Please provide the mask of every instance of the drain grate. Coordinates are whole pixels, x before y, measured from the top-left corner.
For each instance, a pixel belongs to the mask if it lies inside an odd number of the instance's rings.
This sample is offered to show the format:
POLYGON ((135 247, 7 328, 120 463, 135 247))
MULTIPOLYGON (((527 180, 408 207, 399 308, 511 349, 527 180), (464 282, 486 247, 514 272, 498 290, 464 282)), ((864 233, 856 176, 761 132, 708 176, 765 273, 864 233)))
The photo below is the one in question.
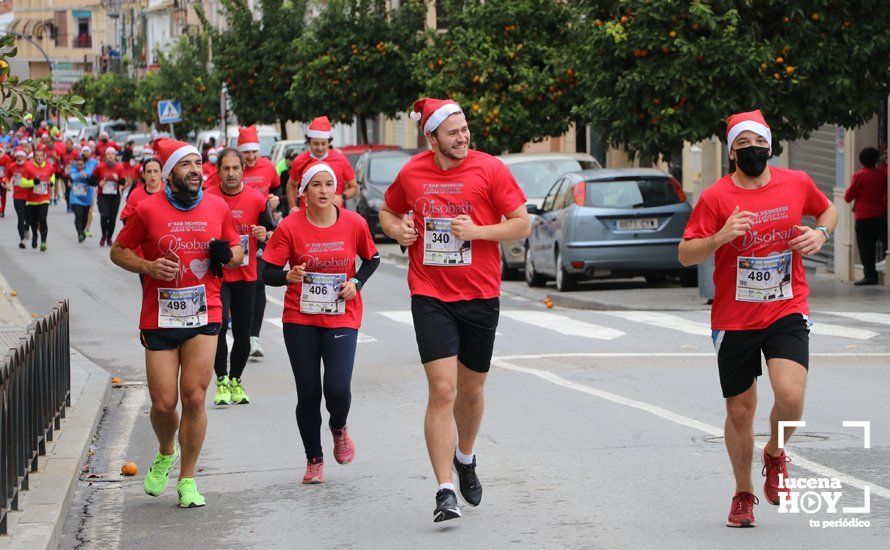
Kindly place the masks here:
MULTIPOLYGON (((796 443, 811 442, 819 442, 829 440, 829 434, 825 433, 805 432, 797 432, 793 435, 792 442, 796 443)), ((703 438, 704 441, 711 443, 724 443, 724 436, 708 436, 703 438)), ((769 433, 757 433, 754 440, 765 443, 769 438, 769 433)))

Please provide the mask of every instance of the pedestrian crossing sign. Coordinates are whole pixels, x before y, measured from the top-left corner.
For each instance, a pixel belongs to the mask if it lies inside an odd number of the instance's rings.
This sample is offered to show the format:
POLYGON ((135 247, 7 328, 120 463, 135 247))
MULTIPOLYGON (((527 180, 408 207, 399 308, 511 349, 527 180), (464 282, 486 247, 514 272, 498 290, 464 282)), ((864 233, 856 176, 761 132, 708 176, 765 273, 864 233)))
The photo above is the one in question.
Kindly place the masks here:
POLYGON ((177 123, 181 121, 181 109, 180 102, 173 100, 160 100, 158 103, 158 113, 159 123, 166 124, 177 123))

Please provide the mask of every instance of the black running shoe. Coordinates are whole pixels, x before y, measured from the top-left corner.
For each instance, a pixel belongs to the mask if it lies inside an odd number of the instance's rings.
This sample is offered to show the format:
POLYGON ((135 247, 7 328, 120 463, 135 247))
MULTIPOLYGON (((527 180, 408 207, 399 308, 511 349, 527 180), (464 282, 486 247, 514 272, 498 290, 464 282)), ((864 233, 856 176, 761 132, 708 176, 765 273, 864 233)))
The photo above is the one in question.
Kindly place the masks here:
POLYGON ((437 492, 436 497, 436 508, 434 512, 434 522, 440 522, 461 517, 461 513, 457 501, 456 494, 451 489, 442 489, 437 492))
POLYGON ((475 472, 476 464, 476 459, 474 455, 472 464, 466 465, 459 462, 456 457, 453 459, 454 466, 459 478, 459 485, 461 494, 464 500, 469 504, 473 506, 478 506, 482 498, 482 486, 475 472))
POLYGON ((38 236, 35 234, 36 235, 32 236, 31 247, 32 249, 36 249, 38 246, 38 236))

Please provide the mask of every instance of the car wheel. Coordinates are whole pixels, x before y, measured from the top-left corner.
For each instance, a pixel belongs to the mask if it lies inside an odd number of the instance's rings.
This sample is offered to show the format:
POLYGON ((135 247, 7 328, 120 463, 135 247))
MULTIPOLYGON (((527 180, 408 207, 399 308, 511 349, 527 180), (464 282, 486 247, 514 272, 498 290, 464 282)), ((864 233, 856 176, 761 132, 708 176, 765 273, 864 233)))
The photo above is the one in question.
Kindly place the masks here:
POLYGON ((546 278, 542 275, 536 272, 534 266, 531 256, 527 248, 526 251, 526 256, 524 274, 527 285, 531 287, 543 287, 546 283, 546 278))
POLYGON ((680 272, 680 283, 682 287, 689 288, 693 288, 698 287, 698 272, 697 267, 693 269, 685 269, 680 272))
POLYGON ((568 273, 565 268, 564 264, 562 260, 561 252, 557 251, 556 262, 556 283, 557 291, 562 292, 574 291, 578 288, 579 275, 568 273))
POLYGON ((502 280, 507 281, 519 280, 519 269, 509 267, 503 254, 501 254, 501 268, 502 280))

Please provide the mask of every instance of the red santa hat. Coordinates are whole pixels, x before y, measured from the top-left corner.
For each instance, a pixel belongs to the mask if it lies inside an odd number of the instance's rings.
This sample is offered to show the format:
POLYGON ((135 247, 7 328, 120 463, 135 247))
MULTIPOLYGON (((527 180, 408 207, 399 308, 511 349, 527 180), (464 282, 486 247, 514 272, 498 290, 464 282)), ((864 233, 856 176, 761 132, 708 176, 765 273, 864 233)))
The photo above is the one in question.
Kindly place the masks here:
POLYGON ((413 110, 409 115, 413 121, 420 120, 424 133, 431 133, 435 131, 441 123, 445 121, 448 117, 454 114, 463 112, 460 106, 455 102, 449 99, 444 100, 431 98, 424 98, 416 101, 413 106, 413 110))
POLYGON ((105 150, 105 155, 107 156, 109 152, 116 155, 117 154, 117 150, 113 147, 107 147, 105 150))
POLYGON ((23 148, 17 147, 16 147, 14 151, 14 156, 27 156, 27 155, 23 148))
POLYGON ((260 149, 259 140, 255 124, 248 127, 240 127, 238 130, 239 134, 237 144, 238 150, 242 152, 255 151, 259 151, 260 149))
POLYGON ((754 111, 738 113, 730 116, 727 122, 727 144, 731 147, 735 139, 744 131, 751 131, 765 139, 771 144, 771 132, 760 110, 754 110, 754 111))
POLYGON ((323 115, 315 118, 309 125, 305 135, 309 138, 324 139, 330 139, 332 126, 328 117, 323 115))
POLYGON ((303 195, 308 185, 314 176, 321 172, 325 172, 331 175, 335 188, 337 184, 337 177, 332 168, 327 163, 311 157, 300 168, 300 180, 299 195, 303 195))
POLYGON ((162 174, 164 178, 167 178, 175 165, 184 157, 190 154, 194 154, 200 157, 200 153, 194 146, 187 143, 169 138, 160 138, 155 143, 155 147, 158 152, 159 159, 162 165, 162 174))

